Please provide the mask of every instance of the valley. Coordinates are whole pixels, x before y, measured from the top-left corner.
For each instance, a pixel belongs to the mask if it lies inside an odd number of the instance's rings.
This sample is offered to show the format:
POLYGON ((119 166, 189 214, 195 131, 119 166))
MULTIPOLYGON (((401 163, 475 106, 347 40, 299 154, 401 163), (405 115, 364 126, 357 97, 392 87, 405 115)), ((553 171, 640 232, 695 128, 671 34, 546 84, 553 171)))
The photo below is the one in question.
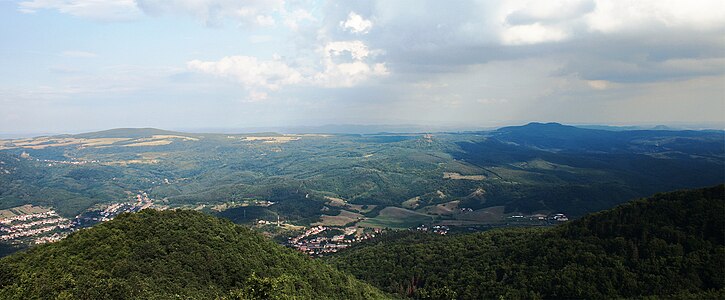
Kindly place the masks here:
POLYGON ((121 212, 131 212, 146 208, 165 209, 191 209, 226 218, 237 223, 251 225, 281 243, 319 226, 341 233, 353 229, 357 233, 338 240, 354 240, 378 230, 411 230, 421 226, 450 226, 455 230, 485 230, 489 228, 512 226, 549 226, 560 222, 550 220, 557 213, 576 219, 586 213, 608 208, 627 200, 659 191, 708 185, 725 181, 725 152, 722 131, 631 131, 615 132, 580 128, 557 124, 532 123, 528 125, 481 132, 401 134, 207 134, 172 132, 155 129, 119 129, 85 134, 2 141, 0 156, 0 209, 15 209, 29 205, 53 212, 62 220, 56 228, 31 225, 44 233, 31 236, 5 235, 5 242, 28 245, 41 241, 54 241, 70 232, 111 218, 121 212), (286 226, 258 226, 279 221, 286 226))

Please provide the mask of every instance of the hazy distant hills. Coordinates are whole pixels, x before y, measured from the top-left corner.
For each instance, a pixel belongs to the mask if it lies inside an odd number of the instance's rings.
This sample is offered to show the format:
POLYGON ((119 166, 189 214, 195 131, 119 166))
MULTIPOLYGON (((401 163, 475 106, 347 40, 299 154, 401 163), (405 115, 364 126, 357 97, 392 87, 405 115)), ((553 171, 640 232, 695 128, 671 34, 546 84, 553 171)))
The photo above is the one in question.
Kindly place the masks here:
POLYGON ((151 137, 155 135, 189 135, 188 133, 184 133, 164 130, 152 128, 116 128, 118 129, 113 129, 102 131, 87 133, 72 135, 73 137, 90 139, 93 138, 140 138, 151 137))
POLYGON ((185 133, 149 128, 128 128, 81 134, 0 141, 0 209, 30 204, 52 207, 62 215, 70 218, 99 205, 128 200, 128 196, 143 190, 163 206, 193 208, 223 215, 239 222, 253 222, 258 218, 282 218, 305 226, 340 213, 347 215, 362 214, 366 225, 404 227, 423 221, 459 225, 505 223, 510 215, 561 212, 574 217, 611 207, 624 201, 661 191, 706 186, 725 182, 725 133, 721 131, 683 131, 649 130, 613 131, 581 128, 553 123, 532 123, 489 131, 437 133, 311 134, 254 133, 250 134, 185 133), (220 208, 230 207, 270 200, 275 205, 218 212, 220 208), (407 218, 397 219, 390 217, 384 207, 394 207, 407 218), (343 199, 345 207, 331 205, 329 198, 343 199))
POLYGON ((539 299, 543 298, 588 299, 636 298, 650 296, 658 298, 705 299, 722 299, 725 295, 725 193, 725 186, 719 186, 705 189, 658 194, 647 199, 633 201, 609 210, 589 215, 579 220, 553 228, 508 229, 443 237, 429 234, 399 233, 372 240, 337 255, 331 261, 346 270, 386 291, 416 298, 465 299, 539 299))
POLYGON ((170 211, 160 212, 149 210, 138 213, 123 215, 114 220, 76 233, 57 243, 37 247, 0 260, 0 299, 262 299, 375 299, 385 297, 379 291, 334 268, 279 245, 248 229, 201 213, 190 211, 170 211))
POLYGON ((645 130, 613 131, 581 128, 554 123, 531 123, 524 126, 503 127, 494 131, 493 136, 500 140, 540 149, 556 151, 598 151, 603 153, 622 152, 660 153, 683 150, 682 147, 689 147, 689 151, 696 150, 701 154, 717 155, 725 152, 725 143, 720 142, 712 137, 725 136, 724 132, 702 131, 645 130))

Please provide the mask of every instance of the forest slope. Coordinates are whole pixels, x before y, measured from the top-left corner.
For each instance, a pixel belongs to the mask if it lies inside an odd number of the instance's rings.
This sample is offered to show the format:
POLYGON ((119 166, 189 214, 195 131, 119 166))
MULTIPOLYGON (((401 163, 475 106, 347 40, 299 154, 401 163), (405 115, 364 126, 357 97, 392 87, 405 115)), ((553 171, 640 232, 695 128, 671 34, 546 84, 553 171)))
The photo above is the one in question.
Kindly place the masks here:
POLYGON ((330 266, 285 248, 258 234, 228 221, 191 211, 161 211, 146 210, 139 213, 122 215, 114 220, 80 231, 57 243, 35 247, 0 260, 0 298, 5 299, 172 299, 184 298, 205 299, 289 299, 368 299, 385 297, 379 291, 330 266))
POLYGON ((343 252, 332 260, 343 269, 348 270, 358 277, 388 291, 418 298, 492 299, 501 296, 507 298, 565 298, 586 299, 625 298, 645 296, 707 298, 723 298, 725 282, 725 231, 725 215, 724 185, 710 188, 658 194, 650 198, 632 201, 610 210, 589 215, 579 220, 553 228, 539 229, 533 228, 496 230, 480 233, 441 237, 425 234, 400 234, 388 235, 343 252))

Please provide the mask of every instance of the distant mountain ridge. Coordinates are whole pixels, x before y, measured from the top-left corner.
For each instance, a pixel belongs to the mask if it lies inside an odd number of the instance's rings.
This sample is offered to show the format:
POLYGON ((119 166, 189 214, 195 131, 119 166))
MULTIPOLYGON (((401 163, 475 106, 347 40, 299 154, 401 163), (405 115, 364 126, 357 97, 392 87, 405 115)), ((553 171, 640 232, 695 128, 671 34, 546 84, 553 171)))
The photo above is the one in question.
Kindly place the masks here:
POLYGON ((153 128, 116 128, 112 129, 94 132, 85 133, 73 135, 74 137, 81 138, 137 138, 150 137, 154 135, 192 135, 194 134, 159 129, 153 128))
MULTIPOLYGON (((659 125, 651 127, 639 126, 576 125, 568 125, 555 122, 542 123, 538 122, 531 122, 526 124, 500 127, 460 126, 391 125, 361 125, 349 124, 309 126, 275 127, 222 128, 169 130, 150 127, 142 127, 114 128, 105 130, 79 133, 75 134, 38 134, 34 136, 71 136, 79 138, 118 138, 122 137, 135 138, 149 137, 155 135, 182 135, 193 136, 207 134, 339 134, 395 134, 418 133, 465 132, 477 131, 504 132, 531 131, 551 134, 562 133, 583 133, 587 130, 607 132, 656 131, 667 131, 680 132, 684 131, 703 132, 717 132, 722 130, 708 129, 698 130, 680 129, 664 125, 659 125)), ((8 138, 18 137, 28 135, 7 134, 8 138)))
MULTIPOLYGON (((588 151, 625 151, 634 147, 648 147, 655 151, 657 147, 663 147, 675 145, 678 141, 670 139, 674 137, 696 139, 712 136, 714 134, 721 134, 725 140, 725 131, 704 131, 682 130, 675 131, 665 130, 636 130, 614 131, 583 128, 555 123, 531 123, 521 126, 512 126, 500 128, 492 132, 492 136, 499 140, 542 149, 588 151), (641 140, 655 138, 660 139, 662 143, 642 145, 641 140)), ((707 147, 716 148, 721 152, 725 152, 725 143, 708 143, 707 147)))

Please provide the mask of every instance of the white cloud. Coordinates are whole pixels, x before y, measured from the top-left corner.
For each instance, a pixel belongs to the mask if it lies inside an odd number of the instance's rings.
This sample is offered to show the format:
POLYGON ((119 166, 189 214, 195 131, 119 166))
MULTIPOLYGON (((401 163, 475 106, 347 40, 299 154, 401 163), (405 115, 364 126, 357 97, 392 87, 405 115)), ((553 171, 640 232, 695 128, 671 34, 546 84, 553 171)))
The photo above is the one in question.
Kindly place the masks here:
POLYGON ((370 50, 362 41, 357 40, 353 41, 337 41, 327 43, 323 49, 322 61, 324 66, 324 71, 315 75, 315 82, 320 85, 328 87, 351 87, 367 80, 372 77, 389 75, 389 71, 384 63, 368 63, 367 61, 374 52, 370 50))
POLYGON ((371 21, 365 19, 359 15, 354 12, 350 12, 346 21, 340 22, 340 26, 344 29, 357 34, 365 34, 369 32, 373 25, 371 21))
POLYGON ((502 32, 501 40, 504 45, 520 45, 535 44, 547 42, 557 42, 566 39, 569 35, 562 30, 553 26, 546 26, 536 23, 535 24, 514 26, 506 29, 502 32))
POLYGON ((206 61, 194 60, 187 63, 188 69, 199 72, 225 78, 231 78, 242 84, 248 90, 251 100, 262 100, 267 98, 267 91, 276 91, 285 86, 296 85, 301 85, 325 87, 353 87, 374 77, 385 76, 390 74, 385 64, 371 60, 376 51, 372 51, 361 41, 337 41, 328 43, 320 49, 319 66, 315 69, 292 66, 276 55, 272 60, 262 60, 249 56, 231 56, 225 57, 218 61, 206 61))
POLYGON ((506 14, 506 23, 514 25, 521 25, 537 23, 543 23, 548 24, 574 20, 593 11, 597 7, 593 0, 552 0, 550 1, 528 1, 524 2, 516 1, 509 1, 514 5, 513 11, 506 14))
POLYGON ((650 28, 667 28, 671 29, 686 28, 697 30, 723 29, 725 25, 725 6, 722 1, 716 0, 683 1, 671 0, 645 1, 607 1, 597 0, 596 5, 596 10, 587 16, 587 24, 590 30, 608 33, 637 30, 642 30, 650 28))
POLYGON ((356 40, 354 41, 339 41, 327 43, 324 48, 324 57, 329 58, 336 56, 340 56, 346 53, 349 53, 353 60, 361 60, 367 57, 370 53, 367 46, 361 41, 356 40))
MULTIPOLYGON (((385 109, 391 115, 410 110, 410 115, 440 120, 469 116, 469 121, 490 118, 524 118, 534 115, 568 118, 600 114, 601 120, 607 119, 596 103, 621 99, 653 103, 670 93, 652 92, 653 100, 634 99, 646 85, 653 84, 651 90, 665 89, 669 84, 679 88, 694 79, 711 76, 718 79, 704 82, 711 92, 704 94, 694 87, 677 97, 685 102, 689 98, 722 100, 722 89, 716 90, 712 82, 721 83, 725 69, 725 45, 722 38, 725 27, 725 2, 705 0, 682 1, 526 0, 496 1, 467 0, 453 1, 400 1, 378 0, 319 4, 315 1, 295 0, 291 2, 254 0, 248 1, 222 0, 87 0, 21 0, 19 8, 28 13, 46 8, 85 18, 120 20, 146 15, 183 15, 207 23, 232 22, 244 25, 277 27, 225 36, 218 31, 208 37, 209 45, 180 45, 180 51, 214 55, 220 51, 228 51, 214 59, 194 60, 187 63, 187 70, 226 78, 227 83, 208 76, 194 75, 194 81, 205 78, 216 87, 228 88, 227 98, 236 98, 242 85, 249 100, 297 97, 302 101, 315 102, 324 98, 333 103, 339 99, 351 102, 379 99, 401 110, 385 109), (458 111, 444 111, 441 105, 455 94, 460 94, 458 111), (263 58, 233 54, 267 53, 278 50, 285 58, 263 58), (379 79, 394 71, 389 83, 379 79), (255 45, 245 45, 247 40, 255 45)), ((638 114, 658 107, 652 104, 632 114, 638 114)), ((84 54, 65 53, 75 58, 84 54)), ((622 114, 612 109, 611 116, 622 114)), ((203 89, 212 93, 219 93, 214 89, 203 89)))
POLYGON ((291 12, 282 11, 285 26, 296 32, 300 28, 300 23, 316 21, 315 17, 311 15, 309 11, 302 9, 298 9, 291 12))
POLYGON ((250 91, 250 96, 255 100, 261 100, 267 97, 265 90, 275 91, 283 86, 301 83, 304 79, 299 71, 289 66, 278 58, 271 60, 261 61, 254 57, 246 56, 227 56, 218 61, 206 61, 194 60, 187 63, 187 67, 192 70, 221 77, 232 78, 239 82, 250 91))

